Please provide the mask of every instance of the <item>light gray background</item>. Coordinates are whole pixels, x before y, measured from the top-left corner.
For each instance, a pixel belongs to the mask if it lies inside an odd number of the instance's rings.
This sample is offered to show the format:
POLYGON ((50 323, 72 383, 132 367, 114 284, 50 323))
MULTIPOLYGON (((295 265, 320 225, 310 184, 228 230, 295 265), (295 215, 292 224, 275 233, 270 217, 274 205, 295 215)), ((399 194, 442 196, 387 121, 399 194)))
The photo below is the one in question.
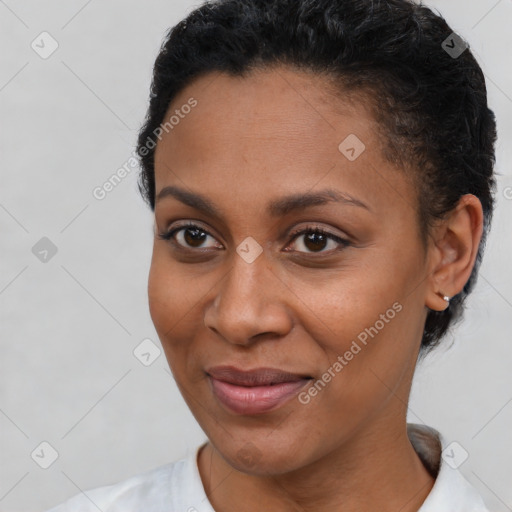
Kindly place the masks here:
MULTIPOLYGON (((113 482, 185 456, 205 438, 177 390, 163 355, 146 368, 131 352, 147 337, 159 345, 148 311, 146 285, 152 246, 152 216, 138 195, 135 170, 101 202, 91 194, 129 159, 146 107, 152 65, 165 31, 199 3, 186 0, 31 1, 0 0, 0 173, 0 334, 1 352, 0 375, 0 511, 41 511, 82 490, 113 482), (56 53, 43 60, 30 46, 42 31, 48 31, 59 44, 56 53), (48 469, 42 469, 30 456, 43 440, 53 445, 59 457, 48 469), (30 250, 45 235, 59 248, 57 254, 44 264, 30 250)), ((410 420, 437 427, 448 441, 457 441, 470 455, 460 468, 496 511, 512 510, 512 346, 510 333, 512 310, 512 280, 510 271, 512 200, 511 150, 512 123, 511 22, 512 2, 505 0, 451 0, 426 2, 442 12, 452 27, 469 41, 487 76, 490 105, 497 114, 500 136, 497 149, 498 204, 479 283, 470 300, 465 322, 452 333, 457 343, 449 350, 439 350, 418 369, 410 407, 410 420)))

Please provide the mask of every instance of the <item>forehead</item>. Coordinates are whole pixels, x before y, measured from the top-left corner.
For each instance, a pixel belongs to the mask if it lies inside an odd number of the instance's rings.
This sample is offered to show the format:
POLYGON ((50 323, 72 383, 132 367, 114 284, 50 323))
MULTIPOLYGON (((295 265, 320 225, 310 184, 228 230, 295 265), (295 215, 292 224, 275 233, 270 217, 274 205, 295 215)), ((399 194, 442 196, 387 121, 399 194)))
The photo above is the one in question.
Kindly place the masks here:
MULTIPOLYGON (((265 70, 256 70, 243 77, 236 77, 218 72, 207 74, 195 80, 175 97, 166 114, 165 120, 176 117, 193 97, 198 105, 172 128, 172 137, 167 138, 176 156, 182 156, 180 149, 187 145, 187 152, 192 146, 212 153, 233 154, 239 146, 232 147, 221 144, 234 139, 244 143, 243 152, 259 151, 262 141, 269 148, 278 150, 279 157, 294 151, 303 153, 311 143, 316 146, 321 139, 323 150, 330 144, 335 144, 348 131, 356 132, 371 145, 376 145, 378 126, 362 104, 355 102, 352 95, 335 96, 329 83, 312 73, 300 72, 282 66, 265 70)), ((157 150, 157 160, 162 147, 166 144, 160 144, 157 150)), ((260 151, 257 157, 261 160, 264 156, 260 151)))
MULTIPOLYGON (((204 75, 182 90, 169 107, 165 120, 175 117, 173 126, 157 145, 155 156, 156 193, 168 184, 178 184, 210 191, 220 197, 228 182, 232 192, 236 188, 245 199, 250 199, 333 186, 356 197, 369 198, 379 208, 384 208, 392 201, 411 194, 402 172, 383 159, 383 143, 379 127, 363 97, 335 92, 332 85, 320 76, 283 67, 254 71, 243 77, 236 77, 217 72, 204 75), (196 103, 193 109, 185 108, 191 101, 196 103)), ((414 203, 410 198, 408 207, 414 203)))

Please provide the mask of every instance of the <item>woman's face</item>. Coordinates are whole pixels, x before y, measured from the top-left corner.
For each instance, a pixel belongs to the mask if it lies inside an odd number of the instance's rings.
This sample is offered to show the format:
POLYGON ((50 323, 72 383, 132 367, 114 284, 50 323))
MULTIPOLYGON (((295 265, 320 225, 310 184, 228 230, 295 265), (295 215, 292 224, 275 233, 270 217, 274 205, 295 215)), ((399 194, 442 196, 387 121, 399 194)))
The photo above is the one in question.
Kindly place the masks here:
POLYGON ((414 189, 400 171, 383 159, 376 124, 364 106, 330 95, 321 79, 282 67, 237 78, 216 72, 192 82, 173 102, 165 120, 174 115, 171 128, 157 144, 155 163, 156 193, 154 250, 149 279, 150 312, 174 376, 188 406, 214 446, 234 468, 253 473, 280 473, 303 467, 336 450, 355 450, 362 439, 404 429, 407 399, 427 312, 428 261, 419 235, 414 189), (241 376, 214 370, 224 366, 247 370, 271 368, 294 375, 278 379, 288 381, 272 387, 264 378, 277 379, 271 371, 234 385, 221 382, 241 376), (178 229, 169 240, 157 237, 178 229))

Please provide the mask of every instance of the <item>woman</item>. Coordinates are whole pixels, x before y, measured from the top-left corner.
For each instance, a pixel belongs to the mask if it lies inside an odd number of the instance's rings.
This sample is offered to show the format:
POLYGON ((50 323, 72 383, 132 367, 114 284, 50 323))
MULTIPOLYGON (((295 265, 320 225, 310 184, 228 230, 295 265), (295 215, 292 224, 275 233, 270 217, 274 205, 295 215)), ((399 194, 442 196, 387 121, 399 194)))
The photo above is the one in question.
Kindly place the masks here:
POLYGON ((155 215, 155 236, 148 291, 151 315, 177 384, 208 439, 192 456, 122 482, 80 494, 52 511, 156 511, 368 511, 435 512, 488 510, 478 494, 440 451, 447 446, 442 435, 427 426, 406 424, 407 404, 416 363, 442 340, 444 334, 462 315, 464 301, 474 286, 493 210, 495 119, 488 107, 483 73, 465 43, 430 9, 406 0, 221 0, 201 6, 170 31, 155 64, 149 111, 137 143, 142 165, 140 189, 155 215))

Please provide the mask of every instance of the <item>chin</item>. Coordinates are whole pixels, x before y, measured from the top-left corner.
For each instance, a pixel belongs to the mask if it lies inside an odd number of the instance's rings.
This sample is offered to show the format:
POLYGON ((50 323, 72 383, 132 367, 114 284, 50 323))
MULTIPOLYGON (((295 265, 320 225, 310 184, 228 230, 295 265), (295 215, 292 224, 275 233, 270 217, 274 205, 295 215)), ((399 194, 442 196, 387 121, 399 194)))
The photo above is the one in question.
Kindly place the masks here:
POLYGON ((302 460, 304 453, 300 446, 295 447, 284 443, 278 439, 272 444, 265 435, 259 440, 255 438, 251 441, 242 440, 229 446, 224 445, 222 451, 218 450, 227 463, 238 471, 248 474, 257 476, 280 475, 297 469, 303 465, 302 460))

